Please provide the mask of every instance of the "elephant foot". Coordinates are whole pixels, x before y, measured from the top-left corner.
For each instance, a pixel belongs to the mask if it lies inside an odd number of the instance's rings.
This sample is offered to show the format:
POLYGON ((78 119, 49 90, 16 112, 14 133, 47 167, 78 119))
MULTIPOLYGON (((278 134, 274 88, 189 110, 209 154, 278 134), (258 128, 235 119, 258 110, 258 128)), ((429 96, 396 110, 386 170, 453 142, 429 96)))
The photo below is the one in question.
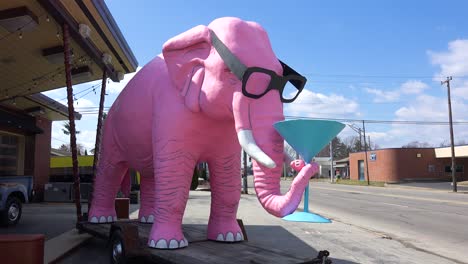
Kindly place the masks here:
POLYGON ((91 223, 97 223, 95 224, 104 223, 111 223, 117 221, 117 217, 116 214, 115 209, 94 209, 92 207, 88 217, 88 221, 91 223))
POLYGON ((138 218, 139 218, 140 223, 146 223, 150 224, 154 223, 154 215, 152 214, 142 214, 140 213, 138 218))
POLYGON ((188 246, 188 241, 184 236, 182 232, 180 227, 176 227, 165 225, 159 225, 156 229, 154 224, 148 239, 148 246, 152 248, 163 249, 174 249, 183 248, 188 246))
POLYGON ((218 221, 210 219, 208 226, 208 239, 211 240, 230 243, 243 241, 244 239, 242 232, 238 224, 236 219, 232 220, 228 220, 218 221))

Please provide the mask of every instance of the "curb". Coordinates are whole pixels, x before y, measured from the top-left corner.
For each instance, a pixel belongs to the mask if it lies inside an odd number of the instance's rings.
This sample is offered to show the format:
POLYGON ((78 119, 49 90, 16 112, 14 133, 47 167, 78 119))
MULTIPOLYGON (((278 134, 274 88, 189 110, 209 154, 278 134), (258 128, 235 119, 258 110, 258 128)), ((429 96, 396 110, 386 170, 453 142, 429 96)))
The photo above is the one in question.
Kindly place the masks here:
POLYGON ((44 255, 44 263, 54 263, 62 258, 67 254, 78 247, 84 243, 89 239, 93 237, 88 234, 80 234, 77 229, 72 229, 58 236, 48 240, 45 242, 44 255))

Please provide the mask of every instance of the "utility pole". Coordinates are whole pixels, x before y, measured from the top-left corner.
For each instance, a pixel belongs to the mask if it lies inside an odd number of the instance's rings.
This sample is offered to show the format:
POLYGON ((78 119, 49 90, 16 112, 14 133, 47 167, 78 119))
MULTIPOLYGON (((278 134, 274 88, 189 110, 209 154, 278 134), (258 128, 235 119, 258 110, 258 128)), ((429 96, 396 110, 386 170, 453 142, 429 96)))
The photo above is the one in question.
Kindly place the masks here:
POLYGON ((332 184, 334 181, 334 174, 333 157, 333 138, 330 142, 329 147, 330 145, 330 170, 331 168, 330 174, 330 178, 332 184))
POLYGON ((363 120, 362 119, 363 129, 364 146, 365 150, 365 160, 366 164, 367 178, 367 184, 370 185, 370 178, 368 164, 367 147, 366 141, 365 126, 365 121, 363 120))
POLYGON ((243 189, 242 193, 244 194, 248 194, 247 179, 247 155, 245 151, 243 149, 243 166, 244 168, 242 177, 243 179, 243 189))
POLYGON ((450 134, 451 144, 451 158, 452 164, 451 168, 452 180, 453 192, 457 192, 456 168, 455 161, 454 139, 453 129, 452 116, 451 102, 450 85, 450 83, 451 79, 452 81, 452 76, 448 76, 450 77, 447 77, 446 81, 441 81, 441 85, 446 84, 447 84, 448 103, 449 117, 450 134))
POLYGON ((362 151, 362 134, 361 136, 362 129, 358 127, 357 127, 353 124, 348 124, 349 127, 359 134, 359 151, 362 151))

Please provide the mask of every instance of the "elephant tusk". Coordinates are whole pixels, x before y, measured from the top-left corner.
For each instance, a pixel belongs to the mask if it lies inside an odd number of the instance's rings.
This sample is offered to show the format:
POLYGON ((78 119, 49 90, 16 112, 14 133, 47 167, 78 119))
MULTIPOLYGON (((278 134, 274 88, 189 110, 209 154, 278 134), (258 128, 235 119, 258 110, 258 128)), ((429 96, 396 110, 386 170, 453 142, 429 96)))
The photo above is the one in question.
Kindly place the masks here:
POLYGON ((275 162, 266 154, 258 147, 257 143, 256 143, 251 130, 241 130, 236 134, 238 135, 238 139, 241 146, 247 154, 261 164, 268 168, 275 168, 276 166, 275 162))

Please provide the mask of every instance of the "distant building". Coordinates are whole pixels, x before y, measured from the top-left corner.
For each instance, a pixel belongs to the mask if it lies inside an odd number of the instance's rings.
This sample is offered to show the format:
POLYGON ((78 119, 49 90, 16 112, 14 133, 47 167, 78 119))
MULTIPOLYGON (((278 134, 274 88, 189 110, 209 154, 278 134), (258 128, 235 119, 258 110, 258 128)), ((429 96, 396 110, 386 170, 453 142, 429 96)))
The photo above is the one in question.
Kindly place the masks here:
MULTIPOLYGON (((442 180, 451 181, 451 159, 450 148, 391 148, 389 149, 383 149, 368 151, 367 157, 369 176, 370 181, 375 181, 393 183, 406 181, 423 180, 442 180)), ((365 152, 358 152, 349 154, 350 178, 354 180, 359 180, 366 181, 368 177, 367 173, 365 152)), ((468 165, 468 146, 455 146, 456 154, 456 175, 458 181, 468 180, 468 175, 465 171, 468 165)))
POLYGON ((319 165, 318 179, 319 178, 326 178, 330 177, 331 174, 330 157, 315 157, 314 156, 313 161, 319 165))

